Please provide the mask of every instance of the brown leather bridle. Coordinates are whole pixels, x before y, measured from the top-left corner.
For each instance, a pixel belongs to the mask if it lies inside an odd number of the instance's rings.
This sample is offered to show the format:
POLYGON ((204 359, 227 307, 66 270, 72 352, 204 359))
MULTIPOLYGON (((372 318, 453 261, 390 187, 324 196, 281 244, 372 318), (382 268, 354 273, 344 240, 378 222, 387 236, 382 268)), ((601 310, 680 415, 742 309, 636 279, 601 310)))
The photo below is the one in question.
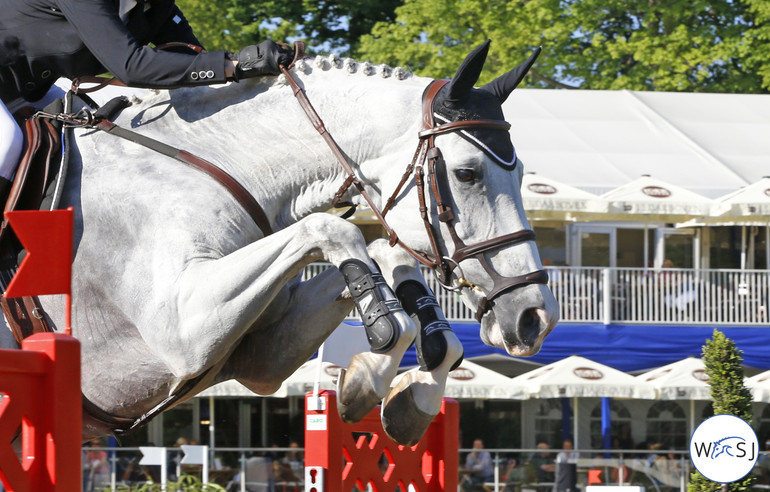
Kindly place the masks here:
POLYGON ((316 129, 324 138, 349 176, 335 195, 334 204, 338 204, 351 185, 355 186, 387 233, 391 246, 399 245, 421 263, 431 268, 442 286, 450 290, 477 287, 464 278, 460 263, 469 258, 476 258, 493 281, 493 287, 479 303, 474 317, 480 323, 484 314, 492 308, 495 299, 505 292, 532 284, 547 284, 548 276, 544 270, 538 270, 522 275, 510 277, 502 276, 495 271, 485 256, 487 252, 535 239, 535 234, 530 228, 469 245, 460 238, 455 228, 455 215, 452 206, 445 165, 440 149, 435 145, 435 136, 467 129, 487 129, 508 131, 511 124, 500 120, 471 120, 451 122, 437 125, 433 116, 433 100, 441 88, 447 84, 449 80, 433 80, 423 96, 422 119, 423 128, 419 135, 418 147, 401 180, 381 211, 375 205, 356 175, 342 151, 325 128, 323 122, 311 105, 305 93, 288 70, 281 67, 298 100, 316 129), (418 194, 419 207, 433 254, 416 251, 402 242, 386 221, 385 216, 394 204, 402 189, 413 173, 418 194), (439 221, 445 224, 454 244, 454 253, 450 256, 440 248, 439 233, 430 220, 425 192, 425 176, 426 170, 430 185, 429 190, 435 200, 439 221), (451 274, 456 269, 456 285, 452 285, 451 274))

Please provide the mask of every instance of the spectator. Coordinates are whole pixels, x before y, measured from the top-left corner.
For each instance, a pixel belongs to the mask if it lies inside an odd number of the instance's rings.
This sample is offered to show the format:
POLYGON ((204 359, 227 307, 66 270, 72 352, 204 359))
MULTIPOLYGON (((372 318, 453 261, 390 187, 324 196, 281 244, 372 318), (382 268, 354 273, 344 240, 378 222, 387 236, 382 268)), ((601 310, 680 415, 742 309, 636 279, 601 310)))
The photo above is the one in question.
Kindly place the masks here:
POLYGON ((540 442, 536 447, 541 451, 533 455, 527 464, 529 471, 529 480, 534 482, 537 486, 538 492, 545 492, 551 489, 554 481, 554 473, 556 467, 550 452, 546 451, 551 448, 546 442, 540 442))
POLYGON ((580 455, 573 451, 574 447, 573 443, 571 439, 565 439, 563 442, 563 451, 559 452, 556 457, 555 462, 554 492, 577 492, 577 461, 580 455))
POLYGON ((297 482, 302 482, 304 479, 304 459, 302 451, 299 450, 299 446, 297 442, 293 441, 288 445, 292 450, 287 452, 282 462, 289 470, 293 479, 288 481, 297 482))
POLYGON ((110 471, 107 452, 98 448, 102 447, 102 442, 98 439, 94 439, 88 443, 88 451, 86 451, 83 461, 84 473, 84 478, 83 482, 85 491, 93 491, 108 484, 110 471))
POLYGON ((473 451, 466 456, 465 466, 466 474, 463 481, 473 485, 494 481, 494 473, 492 459, 490 453, 483 449, 484 447, 482 439, 476 439, 473 444, 473 451))

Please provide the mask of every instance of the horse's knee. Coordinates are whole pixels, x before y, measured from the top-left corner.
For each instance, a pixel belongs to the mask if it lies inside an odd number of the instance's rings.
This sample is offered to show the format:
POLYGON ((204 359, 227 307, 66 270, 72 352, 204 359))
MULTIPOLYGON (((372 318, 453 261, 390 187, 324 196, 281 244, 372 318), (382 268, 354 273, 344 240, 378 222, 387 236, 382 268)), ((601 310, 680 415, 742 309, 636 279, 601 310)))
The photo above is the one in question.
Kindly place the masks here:
POLYGON ((389 284, 395 289, 398 285, 407 280, 415 280, 424 282, 419 266, 415 258, 408 253, 402 247, 391 247, 387 239, 377 239, 369 244, 367 247, 368 252, 371 257, 378 265, 389 284))
POLYGON ((302 221, 307 232, 319 242, 326 242, 337 243, 341 245, 345 245, 353 243, 364 243, 363 235, 360 230, 355 224, 336 216, 325 213, 315 213, 306 217, 302 221))

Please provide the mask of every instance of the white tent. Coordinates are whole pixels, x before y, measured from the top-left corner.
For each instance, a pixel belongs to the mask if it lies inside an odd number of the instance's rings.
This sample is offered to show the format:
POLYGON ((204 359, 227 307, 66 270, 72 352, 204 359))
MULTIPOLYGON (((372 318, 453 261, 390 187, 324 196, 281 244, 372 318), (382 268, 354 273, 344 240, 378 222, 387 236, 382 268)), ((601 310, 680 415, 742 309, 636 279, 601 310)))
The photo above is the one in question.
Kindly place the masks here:
POLYGON ((690 431, 694 433, 695 427, 694 400, 711 400, 709 379, 705 372, 705 366, 701 358, 689 357, 685 359, 645 372, 635 377, 639 380, 648 383, 655 387, 661 400, 690 400, 690 431))
MULTIPOLYGON (((459 367, 448 374, 446 388, 444 393, 445 397, 461 399, 525 399, 525 394, 522 387, 512 384, 511 379, 497 372, 467 360, 463 360, 459 367)), ((404 373, 419 371, 419 368, 414 368, 404 373)), ((396 377, 392 385, 396 385, 400 377, 396 377)))
POLYGON ((556 220, 573 221, 580 217, 608 213, 609 203, 596 195, 550 178, 532 173, 525 173, 522 180, 521 193, 523 204, 529 218, 535 220, 556 220))
POLYGON ((602 198, 610 202, 610 213, 621 216, 626 220, 633 220, 637 219, 648 220, 656 218, 670 222, 679 221, 694 217, 704 217, 709 215, 713 200, 679 186, 652 177, 648 175, 644 175, 638 178, 604 194, 602 198))
POLYGON ((503 105, 505 118, 512 124, 511 137, 526 171, 533 171, 542 176, 552 177, 592 193, 601 194, 620 186, 644 173, 711 198, 719 197, 755 182, 770 172, 767 157, 770 153, 770 95, 621 91, 525 89, 514 90, 503 105))

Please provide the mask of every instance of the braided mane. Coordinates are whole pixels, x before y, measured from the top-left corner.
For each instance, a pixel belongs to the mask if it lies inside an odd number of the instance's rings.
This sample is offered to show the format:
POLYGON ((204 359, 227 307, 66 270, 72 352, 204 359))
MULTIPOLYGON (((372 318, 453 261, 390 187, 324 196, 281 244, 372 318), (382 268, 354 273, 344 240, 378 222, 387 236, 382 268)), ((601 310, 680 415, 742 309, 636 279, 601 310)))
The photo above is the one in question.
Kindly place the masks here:
POLYGON ((363 62, 358 62, 351 58, 341 58, 336 54, 331 54, 326 56, 318 55, 314 57, 308 56, 297 61, 294 68, 296 71, 307 73, 313 66, 324 71, 334 69, 345 70, 351 74, 358 73, 368 76, 373 76, 378 75, 384 78, 393 77, 398 80, 403 80, 412 76, 412 73, 401 67, 397 67, 393 68, 386 64, 374 65, 367 61, 363 62))

